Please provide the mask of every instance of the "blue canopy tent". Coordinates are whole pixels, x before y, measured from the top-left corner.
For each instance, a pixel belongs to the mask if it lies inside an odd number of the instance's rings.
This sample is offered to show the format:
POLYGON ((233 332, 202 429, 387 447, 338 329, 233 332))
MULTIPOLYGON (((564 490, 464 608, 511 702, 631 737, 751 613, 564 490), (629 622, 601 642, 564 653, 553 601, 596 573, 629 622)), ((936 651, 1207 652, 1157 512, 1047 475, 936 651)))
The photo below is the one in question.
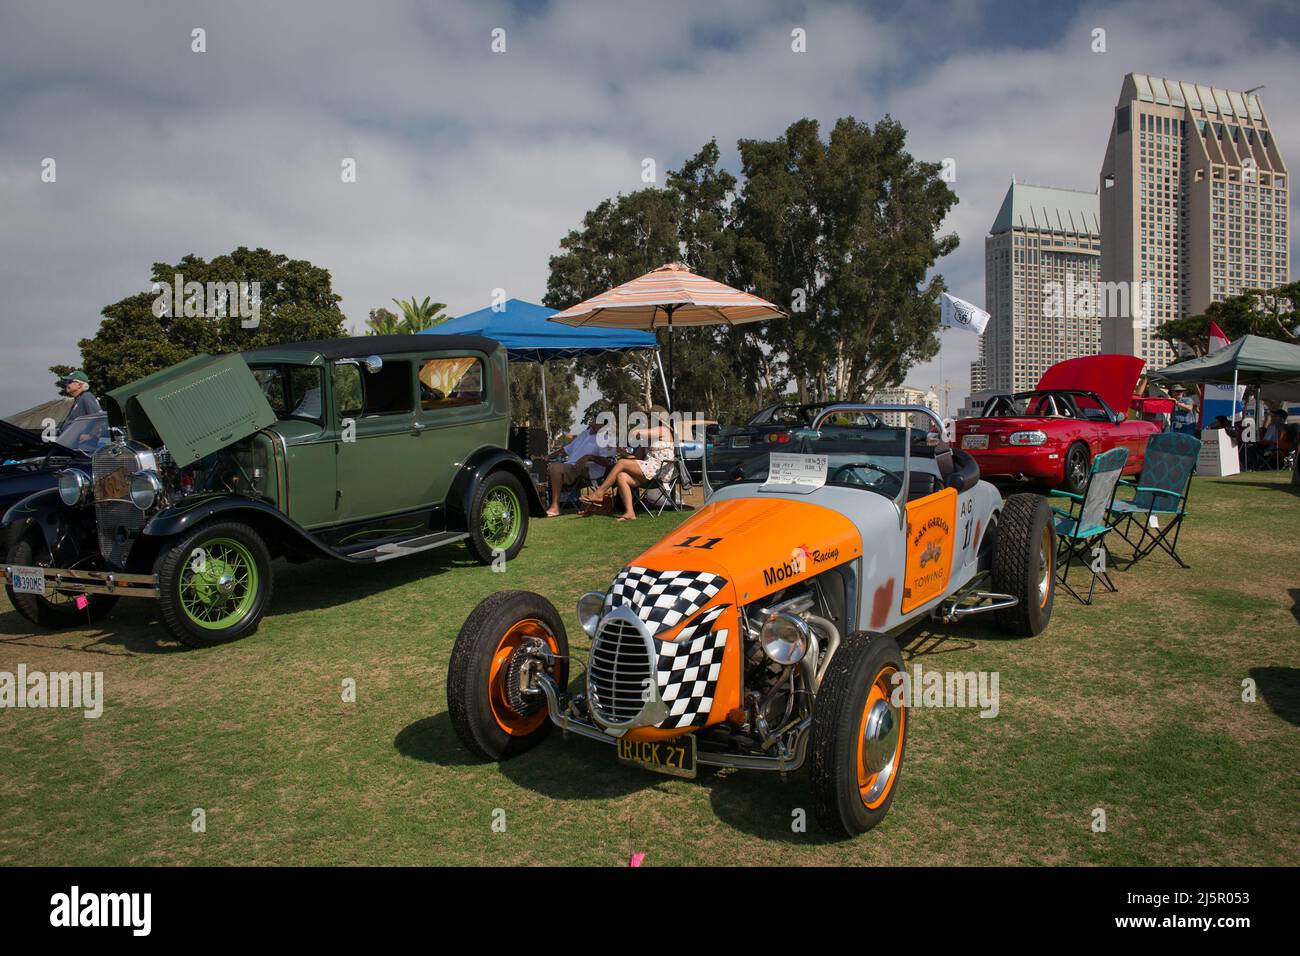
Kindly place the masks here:
POLYGON ((544 420, 549 442, 550 436, 545 381, 545 363, 550 359, 568 359, 580 356, 641 349, 657 350, 657 340, 652 332, 629 329, 587 326, 575 327, 546 321, 556 310, 512 297, 496 309, 488 307, 457 317, 425 331, 426 334, 479 335, 501 342, 511 360, 537 362, 541 365, 544 420))

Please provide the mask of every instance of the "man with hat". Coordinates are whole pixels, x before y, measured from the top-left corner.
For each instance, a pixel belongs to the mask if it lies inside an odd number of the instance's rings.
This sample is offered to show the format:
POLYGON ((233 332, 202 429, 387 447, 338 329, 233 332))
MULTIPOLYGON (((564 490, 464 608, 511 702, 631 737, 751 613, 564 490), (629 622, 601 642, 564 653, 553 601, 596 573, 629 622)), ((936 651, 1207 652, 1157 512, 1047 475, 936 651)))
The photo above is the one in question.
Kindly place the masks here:
POLYGON ((1170 396, 1174 402, 1174 406, 1171 417, 1171 430, 1188 434, 1196 434, 1196 405, 1187 397, 1185 388, 1180 385, 1173 385, 1170 390, 1170 396))
POLYGON ((99 414, 102 410, 97 400, 91 391, 88 377, 83 370, 78 369, 59 379, 58 383, 65 394, 74 400, 72 406, 59 429, 61 430, 74 420, 89 415, 99 414))

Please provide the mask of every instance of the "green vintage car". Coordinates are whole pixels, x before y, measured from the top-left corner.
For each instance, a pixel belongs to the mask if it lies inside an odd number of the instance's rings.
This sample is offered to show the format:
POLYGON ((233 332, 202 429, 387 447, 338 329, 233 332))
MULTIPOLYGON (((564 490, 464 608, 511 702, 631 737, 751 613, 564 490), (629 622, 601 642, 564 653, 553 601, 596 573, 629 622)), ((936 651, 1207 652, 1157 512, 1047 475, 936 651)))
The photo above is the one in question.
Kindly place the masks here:
POLYGON ((3 577, 10 600, 21 614, 41 626, 60 627, 98 618, 122 596, 157 598, 167 627, 185 644, 202 648, 253 633, 271 601, 273 558, 299 561, 324 557, 359 564, 377 563, 463 540, 473 557, 486 564, 512 559, 525 543, 529 515, 541 516, 544 508, 523 458, 511 451, 506 351, 495 341, 478 337, 394 335, 299 343, 216 357, 201 355, 109 393, 105 402, 114 440, 94 453, 88 469, 68 468, 56 487, 18 501, 3 517, 6 549, 3 577))

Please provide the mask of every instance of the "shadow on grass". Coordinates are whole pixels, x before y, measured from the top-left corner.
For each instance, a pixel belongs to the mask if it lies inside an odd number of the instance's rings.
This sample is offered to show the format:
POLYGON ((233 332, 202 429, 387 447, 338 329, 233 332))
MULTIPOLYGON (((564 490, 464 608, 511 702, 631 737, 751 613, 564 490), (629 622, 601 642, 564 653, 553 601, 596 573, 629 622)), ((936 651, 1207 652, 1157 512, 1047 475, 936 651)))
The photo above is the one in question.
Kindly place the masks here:
POLYGON ((1300 485, 1295 485, 1285 481, 1247 481, 1231 479, 1206 479, 1211 483, 1232 488, 1264 488, 1283 492, 1295 497, 1300 497, 1300 485))
POLYGON ((483 566, 468 555, 463 545, 456 543, 407 557, 370 565, 360 565, 325 559, 299 564, 277 562, 275 566, 275 589, 268 617, 308 610, 319 610, 353 602, 426 578, 436 579, 451 571, 483 566))
POLYGON ((1300 668, 1286 667, 1259 667, 1250 669, 1250 674, 1266 704, 1273 713, 1295 726, 1300 726, 1300 668))
MULTIPOLYGON (((570 735, 566 738, 553 728, 547 738, 530 751, 497 763, 500 772, 518 786, 556 800, 604 800, 622 797, 662 782, 662 778, 617 764, 613 748, 570 735)), ((472 754, 458 739, 447 711, 414 722, 401 730, 394 739, 394 748, 411 759, 446 767, 488 766, 494 762, 472 754)))
POLYGON ((1300 623, 1300 588, 1294 588, 1287 591, 1293 602, 1293 606, 1290 610, 1299 625, 1300 623))
POLYGON ((69 629, 48 630, 29 622, 14 610, 0 615, 0 643, 38 647, 44 649, 122 656, 175 653, 186 650, 166 629, 159 616, 155 602, 143 599, 122 600, 106 616, 93 623, 69 629), (70 642, 62 645, 54 643, 62 633, 70 642))
MULTIPOLYGON (((265 621, 307 610, 320 610, 353 602, 426 578, 434 579, 449 571, 480 566, 461 546, 453 545, 379 565, 354 565, 332 560, 317 560, 298 565, 279 560, 273 565, 274 591, 265 621)), ((122 599, 106 616, 93 623, 67 629, 78 645, 61 647, 50 642, 50 636, 61 633, 32 624, 15 611, 0 614, 0 643, 25 644, 46 648, 116 655, 175 653, 192 650, 174 639, 166 628, 154 599, 122 599)))

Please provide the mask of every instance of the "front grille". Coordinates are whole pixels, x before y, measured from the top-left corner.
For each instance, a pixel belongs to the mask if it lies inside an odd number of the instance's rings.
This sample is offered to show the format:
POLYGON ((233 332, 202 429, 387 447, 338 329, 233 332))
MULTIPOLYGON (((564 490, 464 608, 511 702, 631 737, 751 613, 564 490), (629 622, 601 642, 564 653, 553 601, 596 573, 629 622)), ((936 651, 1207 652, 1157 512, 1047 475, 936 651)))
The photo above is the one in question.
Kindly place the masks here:
POLYGON ((650 699, 650 691, 654 687, 653 662, 646 638, 633 621, 623 617, 611 616, 603 622, 592 644, 589 661, 588 686, 591 706, 597 718, 606 725, 625 725, 639 716, 650 699))
POLYGON ((128 497, 131 478, 139 468, 136 452, 128 445, 114 443, 97 450, 92 459, 92 475, 94 487, 97 530, 101 554, 111 565, 124 567, 136 534, 145 525, 146 515, 132 504, 128 497))

